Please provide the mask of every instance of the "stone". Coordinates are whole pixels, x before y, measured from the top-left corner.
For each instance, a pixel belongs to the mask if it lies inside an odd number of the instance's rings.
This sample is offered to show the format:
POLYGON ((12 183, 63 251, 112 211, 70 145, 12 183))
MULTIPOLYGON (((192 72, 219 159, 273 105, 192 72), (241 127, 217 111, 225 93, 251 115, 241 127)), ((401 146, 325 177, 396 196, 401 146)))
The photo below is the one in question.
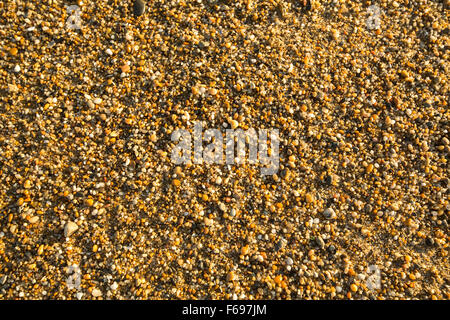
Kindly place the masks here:
POLYGON ((135 0, 133 7, 133 12, 135 16, 140 16, 144 14, 146 7, 145 2, 142 0, 135 0))
POLYGON ((222 212, 226 212, 227 210, 227 208, 225 204, 221 202, 219 204, 219 208, 222 212))
POLYGON ((78 225, 76 223, 69 221, 65 224, 64 233, 65 237, 70 237, 72 234, 78 230, 78 225))
POLYGON ((320 236, 316 238, 316 242, 317 244, 320 248, 324 248, 325 244, 324 239, 323 241, 322 236, 321 238, 320 236))
POLYGON ((234 272, 232 271, 230 271, 227 275, 227 281, 230 282, 235 280, 236 278, 236 276, 234 272))
POLYGON ((38 222, 39 221, 39 217, 37 216, 33 216, 29 219, 29 223, 34 224, 38 222))
POLYGON ((102 293, 99 289, 95 288, 92 290, 92 296, 97 297, 103 296, 102 295, 102 293))
POLYGON ((27 189, 31 188, 32 184, 30 180, 26 180, 24 184, 24 188, 27 189))
POLYGON ((115 291, 118 287, 118 286, 117 282, 115 282, 110 286, 111 290, 115 291))
POLYGON ((239 125, 239 122, 233 119, 231 120, 230 121, 230 125, 232 129, 236 129, 239 125))
POLYGON ((287 257, 285 261, 286 265, 289 266, 293 265, 294 262, 292 258, 291 257, 287 257))
POLYGON ((337 216, 336 215, 335 211, 331 208, 326 208, 323 212, 323 216, 328 219, 333 219, 337 216))
POLYGON ((249 251, 249 246, 247 245, 245 246, 243 246, 240 251, 240 254, 243 255, 247 255, 249 251))
POLYGON ((127 64, 125 64, 121 66, 121 71, 124 73, 128 73, 130 70, 130 66, 127 64))

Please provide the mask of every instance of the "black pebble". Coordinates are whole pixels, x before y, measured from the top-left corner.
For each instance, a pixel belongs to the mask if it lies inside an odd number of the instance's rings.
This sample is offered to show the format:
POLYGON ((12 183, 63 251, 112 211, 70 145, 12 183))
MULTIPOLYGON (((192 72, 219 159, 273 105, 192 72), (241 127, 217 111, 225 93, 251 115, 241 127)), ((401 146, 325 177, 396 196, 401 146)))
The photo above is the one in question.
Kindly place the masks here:
POLYGON ((333 177, 331 175, 327 175, 324 180, 324 183, 327 185, 331 185, 333 181, 333 177))
POLYGON ((145 2, 142 0, 135 0, 133 7, 133 12, 135 16, 141 16, 145 11, 145 2))
POLYGON ((433 246, 435 242, 433 238, 429 237, 427 237, 426 240, 426 244, 429 246, 433 246))

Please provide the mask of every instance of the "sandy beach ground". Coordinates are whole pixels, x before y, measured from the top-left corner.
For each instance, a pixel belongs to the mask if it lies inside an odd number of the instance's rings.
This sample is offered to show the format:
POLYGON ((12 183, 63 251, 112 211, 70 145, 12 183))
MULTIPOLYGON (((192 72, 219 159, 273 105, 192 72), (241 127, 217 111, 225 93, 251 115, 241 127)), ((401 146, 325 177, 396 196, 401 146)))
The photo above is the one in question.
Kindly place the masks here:
POLYGON ((0 299, 449 299, 449 114, 449 1, 403 0, 390 1, 310 0, 167 0, 39 1, 7 0, 0 2, 0 299), (195 139, 194 124, 226 134, 226 130, 278 130, 278 149, 270 142, 268 151, 278 163, 274 174, 262 174, 263 163, 197 163, 192 159, 178 164, 173 162, 174 132, 184 130, 195 139))

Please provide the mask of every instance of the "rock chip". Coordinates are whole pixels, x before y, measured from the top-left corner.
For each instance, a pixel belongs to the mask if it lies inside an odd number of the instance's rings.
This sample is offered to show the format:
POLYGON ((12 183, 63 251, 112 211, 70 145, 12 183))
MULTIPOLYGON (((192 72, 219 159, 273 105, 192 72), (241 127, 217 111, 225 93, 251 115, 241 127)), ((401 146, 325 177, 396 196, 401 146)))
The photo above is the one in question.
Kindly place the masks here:
POLYGON ((95 288, 92 290, 92 296, 97 297, 103 296, 102 295, 102 293, 99 289, 95 288))
POLYGON ((69 237, 75 232, 78 230, 78 225, 73 222, 69 221, 65 224, 64 233, 65 237, 69 237))

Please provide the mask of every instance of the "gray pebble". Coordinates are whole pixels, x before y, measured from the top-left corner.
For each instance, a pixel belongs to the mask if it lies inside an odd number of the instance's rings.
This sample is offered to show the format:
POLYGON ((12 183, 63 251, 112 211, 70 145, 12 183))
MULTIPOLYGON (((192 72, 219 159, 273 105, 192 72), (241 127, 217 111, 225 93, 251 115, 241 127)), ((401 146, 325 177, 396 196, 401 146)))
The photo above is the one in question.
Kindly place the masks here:
POLYGON ((328 219, 332 219, 336 217, 336 215, 335 211, 331 208, 326 208, 323 213, 324 217, 328 219))
POLYGON ((286 265, 290 266, 294 264, 292 263, 294 263, 292 258, 288 257, 287 257, 285 261, 286 263, 286 265))
POLYGON ((331 246, 328 246, 327 250, 332 254, 334 254, 336 251, 336 247, 333 245, 329 245, 331 246))

